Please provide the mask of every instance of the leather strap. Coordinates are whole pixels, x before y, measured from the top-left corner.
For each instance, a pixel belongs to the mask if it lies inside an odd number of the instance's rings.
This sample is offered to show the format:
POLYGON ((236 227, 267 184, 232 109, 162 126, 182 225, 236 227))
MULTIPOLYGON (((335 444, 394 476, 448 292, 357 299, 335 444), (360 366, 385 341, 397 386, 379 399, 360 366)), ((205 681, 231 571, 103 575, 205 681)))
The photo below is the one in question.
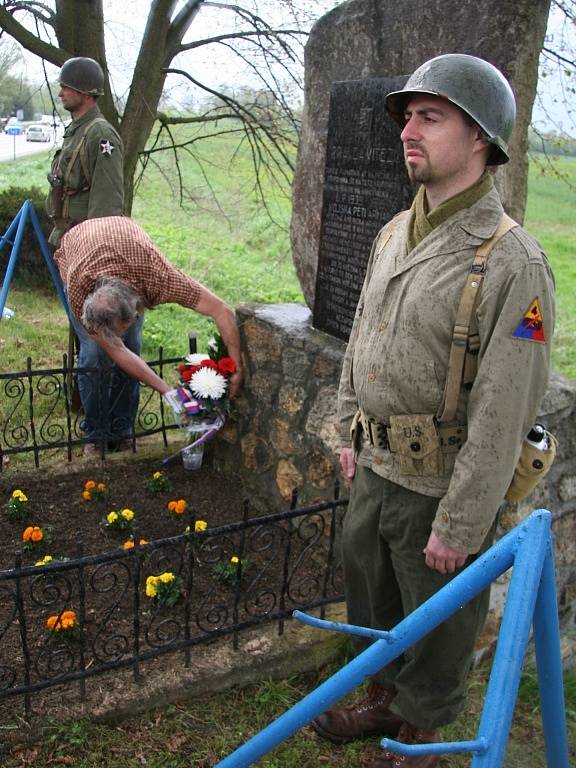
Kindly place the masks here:
POLYGON ((442 401, 437 412, 437 422, 450 422, 454 421, 463 380, 467 383, 473 382, 476 372, 475 360, 479 349, 479 339, 475 317, 480 295, 480 290, 485 273, 487 260, 492 250, 501 237, 518 224, 504 213, 494 235, 479 246, 476 253, 462 293, 454 327, 448 365, 448 372, 442 401))

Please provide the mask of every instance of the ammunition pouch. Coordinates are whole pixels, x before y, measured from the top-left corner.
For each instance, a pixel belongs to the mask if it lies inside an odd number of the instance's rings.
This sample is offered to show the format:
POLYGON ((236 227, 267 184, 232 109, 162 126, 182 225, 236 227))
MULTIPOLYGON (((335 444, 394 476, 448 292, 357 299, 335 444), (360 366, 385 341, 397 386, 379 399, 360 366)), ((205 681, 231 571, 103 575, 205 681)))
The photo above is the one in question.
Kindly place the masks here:
POLYGON ((548 447, 544 450, 537 448, 525 440, 523 441, 520 456, 516 466, 511 484, 504 499, 511 502, 519 502, 528 496, 547 474, 551 467, 557 451, 558 441, 550 432, 546 431, 545 434, 548 440, 548 447))
POLYGON ((438 476, 444 473, 444 464, 439 433, 433 415, 410 415, 391 416, 388 435, 390 450, 397 455, 400 473, 404 475, 421 476, 438 476))
POLYGON ((359 410, 353 421, 351 432, 352 444, 356 455, 359 451, 361 431, 369 444, 376 448, 396 454, 401 475, 436 476, 444 474, 444 455, 457 453, 467 438, 467 428, 462 425, 450 425, 438 424, 433 415, 409 415, 391 416, 389 425, 367 416, 359 410))

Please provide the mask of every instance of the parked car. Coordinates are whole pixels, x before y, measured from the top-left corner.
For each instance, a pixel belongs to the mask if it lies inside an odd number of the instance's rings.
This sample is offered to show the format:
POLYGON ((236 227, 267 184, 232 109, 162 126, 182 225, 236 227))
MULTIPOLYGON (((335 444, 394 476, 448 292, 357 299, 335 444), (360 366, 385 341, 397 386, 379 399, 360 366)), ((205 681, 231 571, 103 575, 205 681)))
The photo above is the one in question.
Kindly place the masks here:
POLYGON ((31 142, 31 141, 50 142, 53 136, 52 130, 49 126, 42 124, 34 124, 29 126, 26 132, 26 141, 31 142))

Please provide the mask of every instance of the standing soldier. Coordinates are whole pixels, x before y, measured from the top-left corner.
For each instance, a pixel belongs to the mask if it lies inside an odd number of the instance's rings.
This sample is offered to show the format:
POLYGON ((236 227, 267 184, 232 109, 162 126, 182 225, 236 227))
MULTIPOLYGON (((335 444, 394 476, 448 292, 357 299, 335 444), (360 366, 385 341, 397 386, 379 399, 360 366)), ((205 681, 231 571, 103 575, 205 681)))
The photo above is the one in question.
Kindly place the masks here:
POLYGON ((121 137, 102 115, 97 105, 97 98, 104 93, 104 74, 98 62, 89 58, 80 57, 68 60, 61 69, 59 97, 63 106, 72 116, 72 121, 66 128, 62 147, 55 155, 48 178, 52 188, 47 203, 48 213, 54 224, 48 241, 56 248, 63 234, 76 224, 87 219, 115 215, 122 215, 124 211, 123 172, 123 147, 121 137))
MULTIPOLYGON (((102 115, 97 104, 97 98, 104 94, 104 74, 98 62, 90 58, 78 57, 67 60, 61 69, 59 97, 63 106, 72 115, 72 121, 65 130, 62 148, 55 155, 48 178, 51 188, 47 201, 47 212, 54 225, 48 241, 56 250, 63 235, 75 225, 88 219, 124 215, 123 144, 119 134, 102 115)), ((106 439, 111 449, 118 447, 123 439, 131 436, 138 406, 139 389, 137 382, 116 370, 110 384, 105 376, 99 376, 103 389, 98 399, 101 404, 100 412, 84 418, 81 426, 89 439, 106 439), (125 417, 113 433, 106 433, 102 425, 106 421, 109 403, 115 403, 116 409, 124 411, 125 417)), ((77 330, 80 341, 78 368, 93 368, 106 363, 96 346, 77 330)), ((127 347, 136 352, 140 347, 142 322, 140 318, 129 330, 123 341, 127 347)), ((78 382, 82 404, 88 398, 86 376, 80 376, 78 382)), ((70 360, 74 353, 74 333, 71 327, 70 344, 70 360)), ((91 442, 87 447, 87 453, 93 447, 91 442)))
MULTIPOLYGON (((426 62, 410 77, 404 89, 386 96, 387 111, 401 125, 405 164, 412 181, 421 183, 411 209, 398 215, 375 239, 344 362, 339 393, 339 412, 343 444, 340 459, 345 479, 352 484, 343 537, 343 559, 348 616, 350 623, 388 631, 440 589, 490 545, 495 518, 512 480, 524 437, 528 434, 547 385, 554 318, 554 283, 549 264, 539 245, 519 226, 504 216, 501 200, 486 167, 506 163, 515 114, 515 99, 507 81, 492 64, 472 56, 449 53, 426 62), (352 426, 357 440, 348 443, 352 426)), ((467 673, 488 606, 487 589, 375 676, 363 701, 325 712, 313 722, 318 733, 336 743, 371 734, 394 735, 403 743, 436 742, 438 728, 453 721, 464 705, 467 673)), ((432 768, 439 763, 436 755, 403 756, 390 751, 374 754, 368 768, 432 768)))

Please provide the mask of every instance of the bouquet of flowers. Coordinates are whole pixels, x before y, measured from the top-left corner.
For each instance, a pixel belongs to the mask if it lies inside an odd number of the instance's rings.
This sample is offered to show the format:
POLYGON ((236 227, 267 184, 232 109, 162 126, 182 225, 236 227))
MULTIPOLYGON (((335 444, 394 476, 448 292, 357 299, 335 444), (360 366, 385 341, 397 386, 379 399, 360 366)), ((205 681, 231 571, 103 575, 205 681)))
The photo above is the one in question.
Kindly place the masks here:
POLYGON ((189 444, 201 445, 214 436, 223 425, 230 408, 229 391, 229 379, 237 370, 235 361, 230 357, 220 336, 216 336, 208 343, 208 354, 196 353, 188 355, 178 367, 180 375, 178 387, 163 396, 171 406, 176 416, 179 425, 187 434, 189 444))

